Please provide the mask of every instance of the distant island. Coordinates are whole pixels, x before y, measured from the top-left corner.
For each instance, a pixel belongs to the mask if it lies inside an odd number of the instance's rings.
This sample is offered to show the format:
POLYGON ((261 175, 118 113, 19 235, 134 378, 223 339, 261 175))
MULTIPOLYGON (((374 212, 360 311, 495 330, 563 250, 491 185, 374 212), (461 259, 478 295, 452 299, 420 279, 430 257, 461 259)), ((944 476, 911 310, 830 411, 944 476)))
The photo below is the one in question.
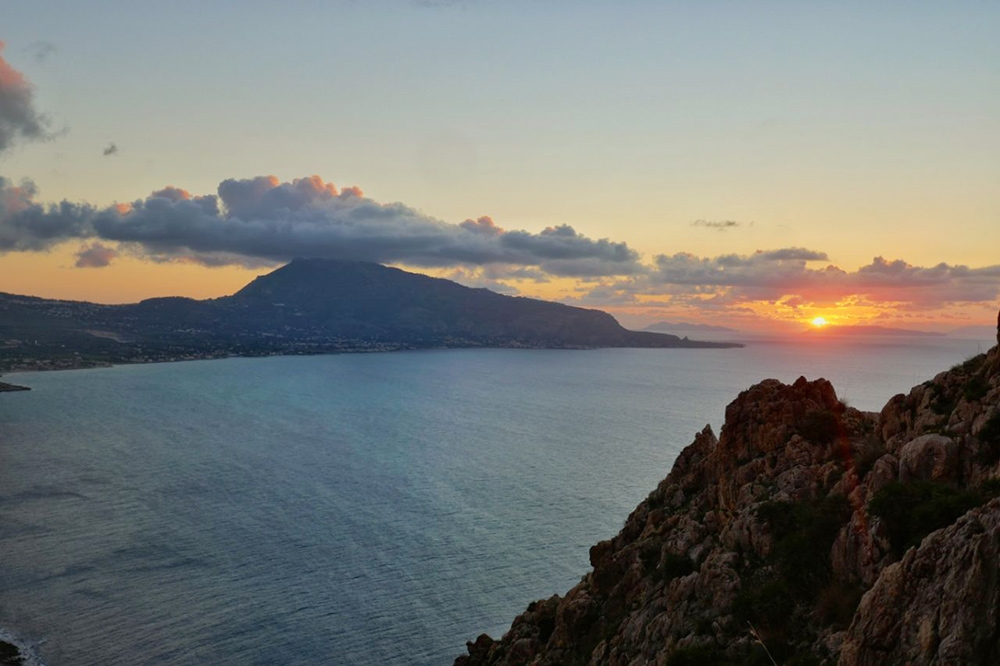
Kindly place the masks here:
POLYGON ((923 337, 945 337, 944 333, 885 327, 873 325, 841 326, 829 325, 824 327, 807 329, 803 332, 808 335, 849 336, 900 336, 923 337))
POLYGON ((684 322, 678 322, 660 321, 647 326, 642 330, 653 332, 676 333, 685 333, 689 332, 702 333, 738 333, 739 331, 730 327, 684 322))
POLYGON ((619 347, 660 348, 732 348, 742 344, 698 341, 656 332, 627 330, 605 312, 523 297, 512 297, 369 262, 311 259, 299 259, 258 278, 233 295, 200 301, 181 297, 156 298, 129 305, 110 305, 54 300, 0 293, 0 371, 80 368, 112 364, 186 360, 224 357, 478 347, 576 349, 619 347))

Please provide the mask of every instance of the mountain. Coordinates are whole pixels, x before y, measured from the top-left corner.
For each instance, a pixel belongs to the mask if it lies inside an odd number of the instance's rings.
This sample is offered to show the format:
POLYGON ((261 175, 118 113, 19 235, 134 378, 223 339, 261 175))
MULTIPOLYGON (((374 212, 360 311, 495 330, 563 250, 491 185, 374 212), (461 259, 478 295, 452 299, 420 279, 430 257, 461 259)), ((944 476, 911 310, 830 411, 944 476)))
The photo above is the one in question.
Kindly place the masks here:
POLYGON ((455 666, 539 665, 838 664, 845 666, 889 664, 1000 664, 1000 423, 1000 347, 995 347, 891 399, 879 413, 862 412, 843 404, 828 381, 799 379, 789 386, 771 378, 744 391, 727 407, 720 437, 707 426, 678 457, 670 473, 629 516, 619 534, 590 548, 591 570, 565 595, 532 602, 499 640, 484 634, 467 644, 467 654, 456 659, 455 666))
POLYGON ((258 278, 231 296, 200 301, 181 297, 157 298, 127 305, 104 305, 0 294, 0 370, 81 367, 98 364, 190 359, 221 356, 387 350, 444 347, 520 347, 543 348, 643 347, 731 347, 740 345, 682 340, 676 336, 625 330, 607 313, 528 298, 518 298, 366 262, 300 259, 258 278))
POLYGON ((902 336, 925 337, 943 337, 943 333, 885 327, 872 325, 840 326, 828 325, 823 327, 806 329, 804 333, 811 335, 840 336, 902 336))
POLYGON ((646 331, 670 333, 685 333, 689 332, 702 333, 738 333, 738 331, 729 327, 683 322, 678 322, 660 321, 647 326, 642 330, 646 331))
POLYGON ((994 329, 989 326, 974 326, 966 326, 947 331, 947 335, 951 337, 976 340, 979 339, 987 340, 992 338, 994 334, 994 329))

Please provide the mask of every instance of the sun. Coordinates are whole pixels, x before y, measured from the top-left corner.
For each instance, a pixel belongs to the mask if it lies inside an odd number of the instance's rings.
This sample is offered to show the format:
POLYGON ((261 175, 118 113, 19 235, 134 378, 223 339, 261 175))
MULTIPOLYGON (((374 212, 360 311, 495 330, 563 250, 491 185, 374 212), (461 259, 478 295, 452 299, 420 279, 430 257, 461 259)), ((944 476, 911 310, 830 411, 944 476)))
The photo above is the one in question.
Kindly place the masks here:
POLYGON ((815 327, 820 328, 827 326, 829 322, 822 316, 818 316, 811 320, 811 324, 815 327))

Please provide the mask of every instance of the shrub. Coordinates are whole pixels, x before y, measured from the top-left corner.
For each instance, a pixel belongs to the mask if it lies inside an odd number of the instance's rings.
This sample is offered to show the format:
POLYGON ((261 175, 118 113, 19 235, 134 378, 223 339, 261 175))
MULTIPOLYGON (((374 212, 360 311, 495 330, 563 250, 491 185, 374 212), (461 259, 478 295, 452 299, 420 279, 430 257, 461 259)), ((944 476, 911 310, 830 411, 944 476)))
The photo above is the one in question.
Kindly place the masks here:
POLYGON ((961 363, 957 364, 951 368, 951 371, 960 371, 967 374, 971 374, 977 372, 983 365, 986 359, 986 354, 978 354, 961 363))
POLYGON ((798 432, 804 439, 817 444, 828 445, 836 440, 841 430, 840 420, 837 414, 828 410, 809 410, 801 419, 797 425, 798 432))
POLYGON ((859 585, 842 581, 833 581, 819 593, 816 609, 817 615, 823 625, 833 627, 837 630, 846 629, 853 618, 864 591, 859 585))
POLYGON ((872 468, 877 461, 884 455, 886 451, 884 443, 876 437, 872 437, 867 440, 854 457, 854 462, 855 470, 859 479, 863 479, 872 468))
POLYGON ((943 416, 950 416, 957 404, 957 400, 953 397, 948 395, 942 391, 940 387, 934 386, 935 396, 930 404, 931 409, 937 414, 943 416))
POLYGON ((830 549, 841 527, 851 517, 851 507, 846 498, 839 495, 832 495, 825 498, 792 502, 769 502, 758 507, 758 516, 770 527, 773 538, 773 556, 778 570, 785 579, 797 598, 807 600, 815 596, 817 590, 830 579, 830 549))
POLYGON ((661 547, 660 543, 652 541, 647 541, 641 545, 639 556, 645 572, 648 573, 655 569, 659 562, 661 551, 661 547))
POLYGON ((977 460, 980 464, 987 465, 994 465, 1000 458, 1000 410, 991 416, 984 425, 978 436, 980 443, 980 448, 977 460))
POLYGON ((780 579, 772 579, 759 584, 751 584, 741 589, 734 599, 733 614, 739 625, 746 626, 748 621, 769 634, 780 633, 786 626, 794 606, 794 598, 786 582, 780 579))
POLYGON ((963 395, 966 400, 972 402, 981 400, 988 392, 990 387, 988 381, 981 375, 975 375, 966 382, 963 388, 963 395))
POLYGON ((661 546, 658 542, 648 541, 641 547, 640 558, 643 564, 644 572, 650 573, 657 569, 662 581, 669 581, 675 578, 687 575, 696 570, 694 562, 688 557, 669 552, 661 553, 661 546))
POLYGON ((667 666, 725 666, 731 663, 726 657, 721 648, 714 646, 701 645, 697 646, 690 646, 676 649, 666 661, 667 666))
POLYGON ((876 493, 869 505, 869 512, 885 520, 887 534, 895 556, 900 557, 910 547, 920 543, 923 537, 936 530, 949 525, 970 509, 981 504, 986 499, 981 491, 971 490, 960 490, 947 484, 924 481, 917 481, 912 483, 892 482, 876 493))
POLYGON ((685 576, 696 570, 694 562, 689 557, 668 552, 664 554, 661 569, 662 578, 668 581, 680 577, 685 576))

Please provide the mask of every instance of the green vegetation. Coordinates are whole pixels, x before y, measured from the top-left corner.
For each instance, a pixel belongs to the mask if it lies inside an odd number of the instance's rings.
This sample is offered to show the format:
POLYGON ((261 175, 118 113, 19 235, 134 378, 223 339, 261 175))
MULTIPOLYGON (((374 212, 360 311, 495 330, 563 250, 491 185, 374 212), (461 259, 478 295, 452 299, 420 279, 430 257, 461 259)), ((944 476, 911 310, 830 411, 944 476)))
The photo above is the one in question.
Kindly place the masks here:
POLYGON ((664 580, 669 580, 687 575, 696 570, 695 564, 688 557, 667 552, 664 555, 661 565, 661 575, 664 580))
MULTIPOLYGON (((740 625, 752 622, 774 657, 781 663, 793 663, 796 653, 788 639, 800 633, 812 610, 816 611, 814 616, 825 624, 842 625, 852 617, 860 596, 857 586, 834 579, 830 559, 830 550, 842 526, 849 520, 852 511, 846 497, 835 495, 811 500, 772 502, 762 504, 757 511, 758 518, 769 527, 773 538, 771 566, 758 568, 756 574, 743 577, 744 584, 734 601, 732 609, 735 621, 740 625)), ((761 655, 749 654, 746 663, 769 663, 760 659, 766 658, 761 648, 761 655)))
POLYGON ((931 385, 936 394, 930 404, 932 411, 936 414, 943 416, 949 416, 954 410, 957 405, 957 399, 943 392, 939 386, 931 385))
POLYGON ((701 645, 677 648, 666 662, 667 666, 726 666, 732 663, 725 655, 721 648, 714 646, 701 645))
POLYGON ((819 499, 790 502, 771 502, 760 505, 758 515, 770 528, 773 538, 773 557, 779 572, 797 599, 811 600, 819 589, 829 581, 830 573, 829 553, 833 543, 841 527, 851 516, 851 507, 846 498, 838 494, 819 499))
POLYGON ((918 481, 910 483, 892 482, 878 492, 869 503, 869 512, 884 520, 888 537, 895 556, 900 557, 910 547, 918 544, 925 536, 938 529, 948 526, 969 510, 986 502, 1000 492, 1000 483, 987 483, 977 489, 959 489, 949 484, 926 481, 918 481))
POLYGON ((811 410, 804 415, 797 425, 797 430, 803 438, 811 442, 823 445, 828 445, 834 442, 840 434, 842 429, 839 416, 830 410, 811 410))
POLYGON ((838 630, 847 629, 856 611, 865 589, 855 583, 834 580, 819 593, 816 606, 817 617, 823 625, 833 627, 838 630))
POLYGON ((952 372, 961 372, 965 374, 970 374, 978 372, 985 362, 986 358, 986 354, 978 354, 961 363, 955 365, 949 370, 952 372))
POLYGON ((990 386, 986 378, 980 374, 976 374, 967 381, 963 388, 963 397, 968 401, 973 402, 978 401, 985 397, 989 390, 990 386))
POLYGON ((978 457, 978 462, 984 465, 994 465, 1000 458, 1000 411, 996 411, 988 420, 978 435, 981 446, 978 457))
POLYGON ((786 581, 779 578, 758 582, 752 581, 741 589, 733 602, 733 614, 739 626, 746 626, 747 622, 752 622, 768 635, 782 634, 789 621, 796 601, 786 581))
POLYGON ((866 439, 862 446, 854 453, 854 465, 856 473, 859 479, 863 479, 871 470, 876 462, 884 455, 886 451, 884 443, 880 438, 872 436, 866 439))
POLYGON ((689 574, 696 570, 694 562, 688 557, 669 552, 661 553, 661 543, 652 541, 647 541, 640 550, 640 558, 646 573, 657 572, 663 581, 669 581, 689 574))

